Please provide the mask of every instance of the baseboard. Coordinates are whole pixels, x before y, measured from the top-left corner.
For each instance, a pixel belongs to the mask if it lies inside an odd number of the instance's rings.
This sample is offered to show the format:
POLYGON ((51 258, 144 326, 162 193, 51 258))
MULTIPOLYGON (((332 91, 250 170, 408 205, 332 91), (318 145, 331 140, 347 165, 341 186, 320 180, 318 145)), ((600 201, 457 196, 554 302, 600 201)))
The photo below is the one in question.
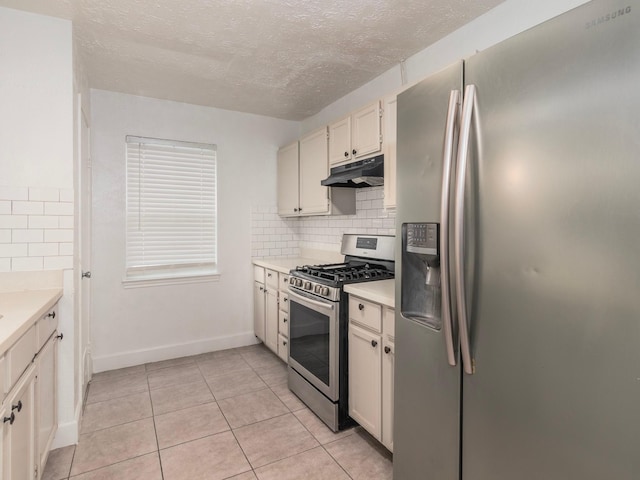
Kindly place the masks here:
POLYGON ((93 372, 97 373, 136 365, 203 353, 255 344, 257 341, 253 331, 241 334, 211 338, 187 343, 168 345, 146 349, 137 350, 102 356, 93 356, 93 372))
POLYGON ((78 436, 80 420, 79 416, 82 409, 78 409, 76 415, 76 419, 59 425, 53 442, 52 443, 51 450, 72 445, 77 444, 79 438, 78 436))

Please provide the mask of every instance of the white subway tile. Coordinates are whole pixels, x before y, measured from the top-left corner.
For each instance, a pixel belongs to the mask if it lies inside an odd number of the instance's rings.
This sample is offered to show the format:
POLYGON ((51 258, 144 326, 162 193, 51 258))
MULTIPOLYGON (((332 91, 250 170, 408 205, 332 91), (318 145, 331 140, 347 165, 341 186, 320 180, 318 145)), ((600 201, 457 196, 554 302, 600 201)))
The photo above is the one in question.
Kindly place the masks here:
POLYGON ((74 213, 73 203, 61 202, 45 202, 44 211, 46 215, 73 215, 74 213))
POLYGON ((27 244, 9 243, 7 244, 0 244, 0 257, 27 257, 27 244))
POLYGON ((44 202, 20 201, 12 201, 12 214, 37 215, 42 215, 44 212, 44 202))
POLYGON ((6 215, 11 214, 11 201, 7 200, 0 200, 0 214, 6 215))
POLYGON ((11 228, 11 229, 22 228, 27 228, 27 215, 0 215, 0 229, 11 228))
POLYGON ((37 188, 33 187, 29 189, 29 200, 36 201, 59 201, 59 188, 37 188))
POLYGON ((28 255, 31 256, 47 257, 50 256, 59 256, 59 250, 58 243, 30 243, 28 249, 28 255))
POLYGON ((11 260, 13 259, 7 258, 0 258, 0 272, 7 272, 11 271, 11 260))
POLYGON ((45 242, 73 242, 73 230, 69 229, 52 229, 48 230, 45 230, 45 234, 44 239, 45 242))
POLYGON ((0 186, 0 200, 28 200, 28 188, 24 187, 0 186))
POLYGON ((59 228, 70 229, 68 228, 73 229, 74 227, 74 217, 72 216, 59 216, 58 219, 58 226, 59 228))
POLYGON ((63 189, 65 188, 59 190, 59 200, 62 202, 74 202, 74 190, 72 189, 63 189))
POLYGON ((44 270, 59 269, 69 269, 73 268, 73 256, 54 256, 50 257, 44 257, 44 270))
POLYGON ((0 232, 0 243, 12 243, 12 230, 8 229, 1 229, 0 232))
POLYGON ((11 271, 38 271, 43 269, 43 257, 21 257, 11 259, 11 271))
POLYGON ((32 215, 28 217, 28 228, 34 228, 57 229, 59 224, 57 216, 32 215))
POLYGON ((65 256, 72 255, 73 255, 74 244, 69 242, 64 242, 66 243, 60 243, 59 246, 59 255, 65 256))
POLYGON ((43 242, 44 234, 42 229, 13 229, 12 232, 12 243, 22 243, 43 242))

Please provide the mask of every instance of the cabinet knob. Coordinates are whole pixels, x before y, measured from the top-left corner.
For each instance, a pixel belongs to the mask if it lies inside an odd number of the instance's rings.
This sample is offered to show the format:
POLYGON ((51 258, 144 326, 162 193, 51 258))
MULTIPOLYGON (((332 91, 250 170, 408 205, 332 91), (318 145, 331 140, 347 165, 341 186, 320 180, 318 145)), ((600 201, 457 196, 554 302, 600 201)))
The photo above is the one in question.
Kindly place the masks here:
POLYGON ((273 276, 271 275, 273 274, 269 273, 267 275, 269 278, 273 276))
POLYGON ((283 346, 286 346, 287 345, 287 341, 283 341, 283 346))
POLYGON ((298 208, 294 208, 294 212, 298 212, 298 208))
POLYGON ((391 352, 391 348, 389 346, 385 346, 384 349, 385 353, 388 354, 391 352))
POLYGON ((349 155, 349 154, 346 150, 344 153, 345 158, 346 157, 350 156, 349 155))
POLYGON ((371 343, 372 347, 376 347, 378 343, 376 340, 371 340, 371 343))
POLYGON ((262 287, 260 287, 260 291, 264 291, 264 288, 262 287))
POLYGON ((361 312, 364 308, 364 305, 363 304, 359 304, 358 307, 358 308, 361 312))
POLYGON ((51 317, 51 318, 55 319, 56 315, 56 312, 54 311, 52 312, 47 314, 47 317, 51 317))
POLYGON ((302 210, 301 206, 299 209, 298 207, 298 211, 301 212, 302 210))
POLYGON ((355 149, 353 149, 352 152, 353 155, 356 155, 357 154, 357 150, 355 149))
POLYGON ((61 333, 54 338, 56 338, 60 340, 61 342, 64 337, 63 333, 61 333))
POLYGON ((23 406, 21 401, 22 400, 18 401, 17 405, 12 405, 11 411, 16 410, 21 413, 22 406, 23 406))
POLYGON ((288 302, 288 298, 284 298, 283 300, 284 302, 288 302))
POLYGON ((14 423, 15 419, 15 413, 14 415, 13 411, 9 417, 4 417, 3 422, 4 423, 5 423, 9 422, 11 426, 14 423))
POLYGON ((283 320, 283 323, 287 323, 288 321, 287 317, 286 319, 285 317, 283 320))

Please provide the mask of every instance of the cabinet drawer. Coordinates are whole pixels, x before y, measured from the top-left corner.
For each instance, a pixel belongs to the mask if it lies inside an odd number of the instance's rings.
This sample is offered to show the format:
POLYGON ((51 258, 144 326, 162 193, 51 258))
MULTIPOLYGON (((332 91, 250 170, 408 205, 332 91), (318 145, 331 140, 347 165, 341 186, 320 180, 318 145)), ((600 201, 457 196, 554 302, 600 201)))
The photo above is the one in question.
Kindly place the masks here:
POLYGON ((57 329, 58 321, 58 316, 57 309, 58 308, 54 307, 38 321, 36 325, 37 337, 37 346, 36 351, 39 351, 44 345, 53 332, 57 329))
POLYGON ((278 290, 279 287, 278 282, 278 272, 269 269, 265 269, 265 282, 268 287, 270 287, 275 290, 278 290))
POLYGON ((289 274, 285 274, 281 273, 279 275, 279 290, 282 291, 288 291, 289 279, 289 274))
MULTIPOLYGON (((5 362, 5 356, 3 355, 0 359, 0 389, 2 389, 2 394, 0 398, 3 400, 4 398, 4 394, 7 393, 8 389, 9 388, 5 388, 5 367, 6 369, 5 362)), ((1 399, 0 401, 0 405, 2 403, 1 399)))
POLYGON ((280 309, 285 312, 289 312, 289 304, 288 293, 280 292, 280 309))
POLYGON ((393 340, 395 336, 395 313, 394 309, 388 307, 384 307, 383 312, 383 333, 389 338, 393 340))
POLYGON ((254 279, 256 282, 263 283, 265 282, 265 269, 262 267, 254 265, 253 267, 254 271, 254 279))
POLYGON ((279 322, 278 329, 280 334, 285 336, 288 337, 289 335, 289 313, 282 310, 280 310, 279 313, 279 322))
POLYGON ((381 326, 382 309, 381 305, 356 297, 350 296, 349 301, 349 318, 361 324, 370 328, 379 333, 381 332, 381 326))
POLYGON ((34 324, 9 350, 6 355, 6 387, 5 392, 8 392, 31 363, 36 353, 36 328, 34 324))
POLYGON ((279 335, 278 340, 278 355, 284 362, 288 362, 288 342, 287 338, 282 335, 279 335))

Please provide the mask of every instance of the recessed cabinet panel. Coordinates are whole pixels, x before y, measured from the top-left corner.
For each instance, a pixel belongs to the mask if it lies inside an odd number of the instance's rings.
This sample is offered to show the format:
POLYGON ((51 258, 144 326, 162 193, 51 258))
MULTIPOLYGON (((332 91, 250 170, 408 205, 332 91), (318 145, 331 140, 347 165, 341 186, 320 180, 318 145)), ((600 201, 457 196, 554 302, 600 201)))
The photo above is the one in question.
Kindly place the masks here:
POLYGON ((258 339, 265 343, 265 295, 264 284, 259 282, 254 282, 254 333, 258 339))
POLYGON ((281 216, 293 216, 298 215, 299 199, 299 175, 298 142, 292 144, 282 148, 278 151, 277 164, 277 191, 278 213, 281 216))
POLYGON ((4 423, 3 458, 4 478, 11 480, 35 480, 35 441, 34 437, 35 427, 35 411, 34 407, 35 393, 35 368, 32 364, 27 371, 21 378, 12 395, 8 397, 6 405, 5 418, 13 415, 13 424, 8 421, 4 423))
POLYGON ((328 177, 328 144, 326 127, 311 134, 300 140, 300 210, 303 215, 309 214, 326 213, 328 214, 330 210, 329 191, 328 187, 322 186, 321 181, 328 177))
POLYGON ((392 452, 393 450, 393 431, 394 387, 395 345, 385 335, 383 342, 382 366, 382 444, 392 452))
POLYGON ((351 151, 351 118, 350 116, 329 125, 329 162, 331 165, 347 161, 352 158, 351 151))
POLYGON ((274 270, 269 269, 265 269, 265 283, 267 288, 270 289, 274 290, 278 290, 279 286, 278 280, 279 276, 278 272, 274 270))
POLYGON ((381 147, 381 120, 380 103, 376 102, 363 108, 352 114, 352 142, 351 140, 352 151, 351 151, 353 159, 360 159, 380 151, 381 147))
POLYGON ((285 362, 288 362, 288 338, 282 335, 278 335, 278 348, 277 352, 279 357, 285 362))
POLYGON ((384 99, 384 126, 383 130, 384 140, 384 208, 396 208, 396 153, 397 131, 397 96, 393 95, 384 99))
POLYGON ((57 357, 58 341, 56 337, 51 337, 42 350, 38 353, 37 362, 37 371, 36 394, 37 402, 38 406, 37 411, 37 435, 36 435, 38 458, 40 471, 42 472, 45 466, 50 448, 57 428, 57 397, 56 393, 57 379, 57 357))
POLYGON ((274 352, 278 352, 278 292, 268 287, 266 297, 265 335, 264 344, 274 352))

